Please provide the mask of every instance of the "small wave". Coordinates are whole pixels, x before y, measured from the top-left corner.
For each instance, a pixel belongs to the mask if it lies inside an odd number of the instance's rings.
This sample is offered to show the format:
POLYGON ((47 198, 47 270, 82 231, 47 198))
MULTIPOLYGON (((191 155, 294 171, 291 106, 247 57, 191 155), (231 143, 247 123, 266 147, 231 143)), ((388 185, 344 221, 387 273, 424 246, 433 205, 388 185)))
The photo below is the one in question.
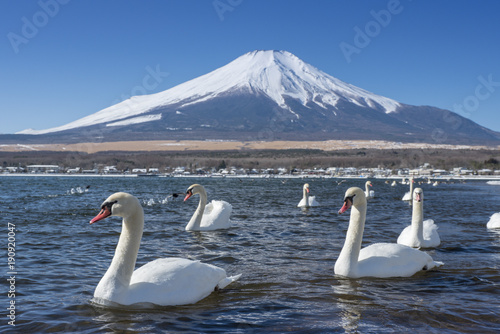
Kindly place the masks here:
POLYGON ((167 198, 161 199, 149 198, 151 199, 144 199, 143 201, 143 205, 151 207, 157 205, 164 205, 169 203, 169 201, 168 196, 167 198))
POLYGON ((146 206, 164 205, 165 205, 175 200, 176 197, 178 197, 178 194, 172 194, 174 195, 169 195, 164 198, 159 198, 161 199, 155 198, 151 198, 142 200, 143 205, 146 206))
POLYGON ((500 181, 487 181, 486 183, 490 185, 500 185, 500 181))
POLYGON ((89 185, 85 187, 78 187, 72 188, 69 190, 67 192, 68 195, 81 194, 85 193, 89 191, 90 186, 89 185))

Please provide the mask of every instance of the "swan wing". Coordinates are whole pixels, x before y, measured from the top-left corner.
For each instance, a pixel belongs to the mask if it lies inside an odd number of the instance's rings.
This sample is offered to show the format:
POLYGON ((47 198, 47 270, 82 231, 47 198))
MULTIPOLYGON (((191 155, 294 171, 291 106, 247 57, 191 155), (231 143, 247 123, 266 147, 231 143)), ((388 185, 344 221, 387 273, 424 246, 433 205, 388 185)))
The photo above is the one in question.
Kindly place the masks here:
POLYGON ((410 192, 406 192, 403 197, 402 200, 405 201, 410 201, 412 200, 411 195, 411 193, 410 192))
POLYGON ((240 277, 238 276, 228 278, 224 269, 212 265, 186 259, 178 258, 164 258, 150 262, 139 268, 132 275, 127 302, 128 305, 138 303, 152 303, 158 305, 182 305, 195 303, 200 300, 208 296, 220 284, 226 286, 240 277))
POLYGON ((403 230, 397 240, 397 244, 401 244, 404 245, 411 247, 419 247, 419 244, 417 239, 413 236, 412 235, 412 230, 411 225, 410 225, 403 229, 403 230))
POLYGON ((490 218, 487 224, 487 228, 489 229, 500 228, 500 213, 494 213, 490 218))
POLYGON ((296 206, 299 207, 307 207, 308 205, 307 201, 306 203, 306 198, 302 198, 298 205, 296 206))
POLYGON ((309 206, 319 206, 319 203, 316 201, 315 196, 309 196, 309 206))
POLYGON ((440 239, 437 229, 438 231, 438 227, 431 218, 427 220, 423 221, 423 231, 424 241, 422 246, 425 248, 429 248, 436 247, 440 245, 440 239))
POLYGON ((358 265, 358 271, 359 277, 369 276, 372 277, 409 277, 421 270, 431 269, 442 264, 441 262, 435 262, 428 254, 404 245, 388 243, 381 243, 377 244, 373 244, 360 250, 358 265))
POLYGON ((232 205, 225 201, 212 200, 209 204, 206 205, 205 210, 203 214, 200 226, 200 230, 209 230, 226 229, 231 226, 230 217, 232 210, 232 205))

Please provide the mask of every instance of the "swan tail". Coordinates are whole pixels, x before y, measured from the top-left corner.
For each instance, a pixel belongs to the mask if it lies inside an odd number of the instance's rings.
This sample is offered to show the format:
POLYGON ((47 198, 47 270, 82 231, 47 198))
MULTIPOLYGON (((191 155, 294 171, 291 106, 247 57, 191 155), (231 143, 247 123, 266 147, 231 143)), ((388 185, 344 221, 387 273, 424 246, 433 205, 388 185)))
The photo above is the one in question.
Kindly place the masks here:
POLYGON ((238 274, 238 275, 227 277, 226 277, 219 281, 216 287, 216 289, 222 289, 224 288, 233 282, 238 280, 241 276, 243 274, 238 274))
POLYGON ((444 262, 438 261, 431 261, 427 263, 427 264, 424 268, 424 270, 429 270, 431 269, 440 267, 444 265, 444 262))

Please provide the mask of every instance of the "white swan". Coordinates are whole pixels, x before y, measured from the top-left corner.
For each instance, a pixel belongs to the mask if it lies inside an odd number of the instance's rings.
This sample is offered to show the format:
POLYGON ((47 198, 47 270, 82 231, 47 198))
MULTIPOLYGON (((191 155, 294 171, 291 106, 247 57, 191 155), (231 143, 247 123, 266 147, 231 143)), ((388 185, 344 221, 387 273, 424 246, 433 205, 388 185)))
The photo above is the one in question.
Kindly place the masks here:
POLYGON ((413 188, 413 184, 414 182, 413 177, 410 177, 409 181, 408 181, 410 186, 410 190, 404 194, 403 198, 401 199, 404 201, 410 201, 410 204, 412 204, 412 200, 413 188))
POLYGON ((500 212, 498 213, 494 213, 490 218, 490 219, 487 224, 487 228, 490 229, 500 228, 500 212))
POLYGON ((344 204, 339 211, 339 214, 352 207, 351 211, 349 224, 344 245, 334 267, 334 274, 353 278, 364 277, 409 277, 419 271, 433 268, 443 264, 440 262, 435 262, 428 254, 404 245, 389 243, 381 243, 373 244, 362 249, 361 246, 366 216, 367 206, 367 202, 363 190, 357 187, 352 187, 346 191, 344 199, 344 204))
POLYGON ((297 206, 298 207, 306 208, 310 207, 319 206, 319 203, 315 200, 315 196, 309 196, 310 188, 309 184, 305 183, 303 186, 303 197, 297 206))
POLYGON ((370 199, 375 197, 375 193, 374 190, 371 190, 368 188, 373 186, 371 182, 372 181, 366 181, 365 186, 365 195, 367 199, 370 199))
POLYGON ((227 277, 224 269, 197 261, 180 258, 166 258, 158 259, 148 263, 134 271, 137 256, 143 232, 144 220, 143 210, 137 198, 129 194, 120 192, 112 195, 102 204, 100 213, 90 221, 90 225, 109 216, 118 216, 123 218, 122 225, 122 230, 111 265, 96 287, 94 294, 94 301, 98 303, 107 304, 111 302, 123 305, 130 305, 138 303, 150 303, 158 305, 181 305, 194 303, 208 296, 215 289, 222 288, 238 279, 241 275, 227 277))
POLYGON ((232 206, 225 201, 213 200, 207 206, 207 194, 203 186, 198 184, 193 184, 187 189, 186 196, 184 200, 185 201, 194 195, 199 194, 200 198, 198 206, 191 219, 184 229, 187 231, 205 231, 221 229, 226 229, 231 226, 230 217, 232 210, 232 206))
POLYGON ((411 225, 405 228, 397 239, 397 243, 417 248, 421 247, 426 248, 431 248, 439 246, 440 242, 440 238, 438 232, 437 233, 438 226, 434 224, 434 220, 430 219, 423 221, 423 192, 421 188, 415 188, 413 193, 412 218, 411 225))

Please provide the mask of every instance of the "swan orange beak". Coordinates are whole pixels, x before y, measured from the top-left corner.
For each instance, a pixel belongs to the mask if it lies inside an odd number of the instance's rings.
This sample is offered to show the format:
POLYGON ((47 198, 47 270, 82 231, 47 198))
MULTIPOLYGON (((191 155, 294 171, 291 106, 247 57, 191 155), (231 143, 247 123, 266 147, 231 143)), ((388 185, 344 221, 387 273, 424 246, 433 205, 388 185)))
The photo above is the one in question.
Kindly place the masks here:
POLYGON ((338 214, 342 214, 343 213, 347 210, 352 206, 352 199, 348 197, 344 201, 344 203, 340 210, 339 209, 338 214))
POLYGON ((93 218, 90 222, 90 224, 92 224, 96 222, 104 219, 112 215, 110 208, 108 206, 104 206, 96 217, 93 218))
POLYGON ((188 191, 186 197, 185 195, 184 201, 188 200, 193 194, 191 191, 188 191))

